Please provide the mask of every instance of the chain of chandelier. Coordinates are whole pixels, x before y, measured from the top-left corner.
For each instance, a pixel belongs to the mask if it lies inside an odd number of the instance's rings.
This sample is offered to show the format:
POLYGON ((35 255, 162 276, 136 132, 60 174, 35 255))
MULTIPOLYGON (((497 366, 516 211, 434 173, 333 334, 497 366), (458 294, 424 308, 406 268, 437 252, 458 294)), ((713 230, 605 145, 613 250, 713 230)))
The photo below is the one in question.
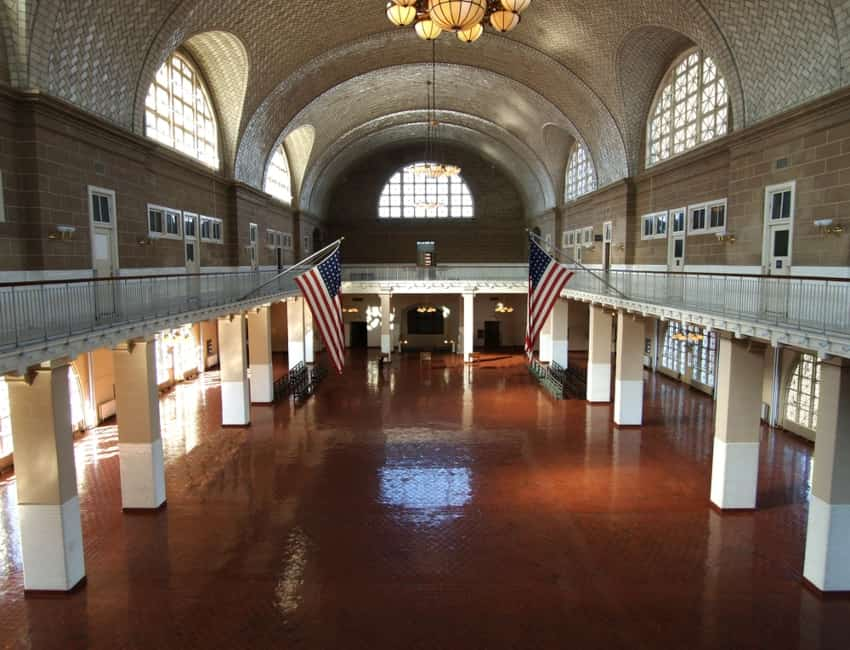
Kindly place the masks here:
POLYGON ((391 23, 399 27, 414 25, 417 35, 424 40, 435 40, 445 31, 455 32, 459 40, 465 43, 471 43, 476 41, 483 35, 485 24, 502 33, 510 32, 519 24, 522 12, 531 4, 531 0, 391 0, 387 3, 386 14, 391 23))

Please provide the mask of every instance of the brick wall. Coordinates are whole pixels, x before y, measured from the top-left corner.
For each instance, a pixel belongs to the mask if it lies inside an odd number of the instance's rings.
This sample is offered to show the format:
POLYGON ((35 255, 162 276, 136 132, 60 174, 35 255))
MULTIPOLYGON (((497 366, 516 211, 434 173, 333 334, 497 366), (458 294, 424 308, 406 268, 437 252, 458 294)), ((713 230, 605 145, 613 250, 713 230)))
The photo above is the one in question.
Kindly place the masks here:
MULTIPOLYGON (((185 268, 183 241, 162 238, 149 245, 140 245, 148 236, 147 207, 149 203, 223 219, 223 245, 202 242, 200 252, 202 267, 230 267, 249 264, 247 245, 249 222, 258 223, 260 265, 275 265, 275 255, 265 247, 267 228, 293 232, 292 210, 262 192, 237 184, 181 155, 116 128, 53 99, 22 96, 3 91, 0 95, 0 168, 3 172, 7 223, 0 223, 0 270, 72 270, 87 271, 91 269, 90 219, 88 201, 89 185, 115 191, 120 269, 185 268), (71 241, 48 239, 59 223, 77 228, 71 241)), ((294 250, 284 261, 292 261, 294 250)))
POLYGON ((524 210, 519 193, 507 176, 489 163, 465 150, 446 147, 446 154, 459 164, 475 201, 475 218, 470 220, 379 220, 377 216, 378 201, 386 181, 400 168, 421 159, 423 148, 418 145, 385 150, 365 159, 347 173, 343 180, 333 189, 329 204, 327 227, 329 240, 345 235, 344 258, 349 263, 416 263, 416 241, 431 240, 436 241, 436 258, 438 263, 461 262, 510 262, 523 261, 525 254, 524 210))
MULTIPOLYGON (((630 183, 624 181, 609 185, 599 191, 566 205, 563 211, 562 232, 593 226, 594 238, 602 235, 602 224, 608 221, 613 223, 611 254, 611 265, 626 263, 626 248, 621 248, 620 244, 627 246, 633 236, 629 228, 629 215, 633 214, 633 189, 630 183)), ((594 241, 593 247, 582 251, 582 263, 590 265, 602 264, 603 258, 603 243, 594 241)), ((560 234, 557 238, 560 246, 561 240, 560 234)))

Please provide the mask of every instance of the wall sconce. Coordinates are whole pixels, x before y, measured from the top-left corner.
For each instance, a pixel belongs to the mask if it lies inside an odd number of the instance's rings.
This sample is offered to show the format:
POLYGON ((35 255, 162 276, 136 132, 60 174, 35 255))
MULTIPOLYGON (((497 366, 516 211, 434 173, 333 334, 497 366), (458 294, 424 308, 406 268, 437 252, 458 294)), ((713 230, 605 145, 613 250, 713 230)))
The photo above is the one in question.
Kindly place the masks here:
POLYGON ((725 234, 717 233, 716 238, 718 242, 733 244, 736 242, 736 238, 734 234, 728 233, 730 234, 725 234))
POLYGON ((73 239, 73 236, 76 231, 76 227, 69 225, 62 225, 60 224, 56 226, 56 230, 51 232, 47 235, 48 239, 53 240, 68 241, 73 239))
POLYGON ((152 245, 160 238, 161 234, 156 232, 149 232, 147 237, 140 238, 137 242, 138 246, 147 246, 152 245))
POLYGON ((833 219, 822 219, 814 221, 814 225, 819 228, 821 234, 828 235, 840 235, 845 232, 845 227, 841 224, 837 224, 833 225, 833 219))
POLYGON ((614 249, 618 251, 624 251, 626 247, 625 244, 626 243, 616 243, 618 244, 614 245, 614 249))

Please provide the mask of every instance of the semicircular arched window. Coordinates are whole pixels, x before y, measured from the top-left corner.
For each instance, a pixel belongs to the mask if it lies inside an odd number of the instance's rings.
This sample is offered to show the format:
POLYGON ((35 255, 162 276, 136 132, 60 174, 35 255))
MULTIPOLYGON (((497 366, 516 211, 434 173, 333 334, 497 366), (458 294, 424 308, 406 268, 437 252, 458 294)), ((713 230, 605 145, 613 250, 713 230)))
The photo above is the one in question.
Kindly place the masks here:
POLYGON ((291 181, 291 176, 286 153, 283 144, 279 144, 269 162, 266 172, 264 187, 265 192, 285 203, 290 204, 292 200, 291 181))
POLYGON ((698 50, 691 50, 676 61, 667 72, 659 88, 649 116, 647 128, 647 166, 651 166, 727 134, 729 130, 729 99, 726 83, 713 60, 698 50))
POLYGON ((200 73, 187 57, 175 52, 158 71, 146 98, 146 125, 145 132, 148 137, 193 158, 214 169, 218 169, 220 165, 218 139, 218 127, 207 89, 200 73))
POLYGON ((785 410, 785 418, 811 431, 816 431, 819 401, 821 370, 821 362, 813 355, 802 353, 791 375, 787 388, 785 410))
POLYGON ((404 167, 392 175, 384 187, 379 199, 378 216, 383 219, 427 218, 442 219, 466 219, 474 217, 474 201, 468 186, 460 175, 435 177, 425 174, 417 174, 413 169, 426 167, 426 163, 416 163, 404 167))
POLYGON ((586 147, 582 144, 576 142, 571 150, 568 163, 565 194, 567 202, 575 200, 585 194, 595 191, 597 187, 595 171, 592 160, 586 147))

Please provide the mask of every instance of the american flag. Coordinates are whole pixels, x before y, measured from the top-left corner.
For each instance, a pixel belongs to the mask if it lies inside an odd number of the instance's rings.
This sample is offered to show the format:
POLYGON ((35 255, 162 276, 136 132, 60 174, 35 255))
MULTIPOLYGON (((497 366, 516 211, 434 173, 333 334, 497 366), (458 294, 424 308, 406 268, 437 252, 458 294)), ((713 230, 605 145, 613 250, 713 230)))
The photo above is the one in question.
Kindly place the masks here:
POLYGON ((573 274, 544 251, 533 238, 529 236, 530 247, 529 266, 528 315, 525 343, 525 351, 530 360, 533 355, 534 345, 542 328, 562 290, 573 274))
POLYGON ((342 373, 344 362, 344 329, 341 306, 341 265, 339 248, 335 252, 309 271, 295 278, 295 282, 301 291, 310 308, 326 347, 331 361, 338 373, 342 373))

